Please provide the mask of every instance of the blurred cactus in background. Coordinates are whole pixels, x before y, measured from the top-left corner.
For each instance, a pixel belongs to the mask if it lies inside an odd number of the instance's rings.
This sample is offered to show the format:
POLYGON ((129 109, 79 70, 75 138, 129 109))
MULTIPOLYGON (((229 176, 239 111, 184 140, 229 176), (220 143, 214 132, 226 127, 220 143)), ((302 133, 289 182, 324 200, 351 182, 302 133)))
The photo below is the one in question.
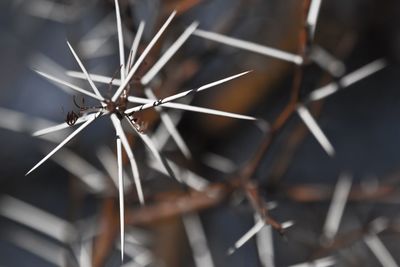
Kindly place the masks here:
POLYGON ((0 70, 0 135, 1 139, 0 192, 0 266, 7 266, 265 266, 398 266, 399 217, 397 213, 400 195, 396 186, 400 180, 397 156, 400 146, 397 118, 400 114, 399 45, 399 4, 395 0, 382 3, 377 1, 269 0, 70 0, 17 0, 0 2, 0 70))

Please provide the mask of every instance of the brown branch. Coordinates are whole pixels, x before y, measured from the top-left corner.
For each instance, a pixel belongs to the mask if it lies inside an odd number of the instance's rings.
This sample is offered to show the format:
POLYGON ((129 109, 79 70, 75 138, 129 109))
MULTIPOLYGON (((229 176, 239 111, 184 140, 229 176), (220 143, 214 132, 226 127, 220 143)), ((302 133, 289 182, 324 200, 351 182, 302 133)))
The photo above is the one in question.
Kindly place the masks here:
POLYGON ((127 209, 125 217, 126 223, 132 225, 144 225, 153 223, 157 221, 184 214, 189 212, 198 211, 218 205, 231 193, 234 188, 229 185, 221 183, 218 183, 211 185, 205 190, 201 192, 192 190, 187 193, 179 192, 173 192, 166 194, 164 198, 156 202, 158 203, 149 204, 144 207, 133 209, 127 209))
POLYGON ((118 213, 116 208, 118 202, 113 198, 108 198, 104 200, 104 201, 100 218, 100 232, 96 239, 95 239, 92 259, 93 265, 95 267, 105 266, 104 264, 113 247, 115 238, 116 238, 119 228, 118 213))
MULTIPOLYGON (((303 65, 295 66, 294 80, 291 91, 291 97, 289 102, 283 110, 278 116, 272 125, 270 131, 264 137, 258 149, 253 157, 244 168, 241 173, 241 177, 245 180, 250 180, 257 170, 265 154, 267 153, 270 146, 277 135, 290 119, 294 112, 299 99, 299 95, 303 74, 303 65)), ((302 18, 303 25, 300 30, 299 35, 298 54, 304 58, 306 57, 307 39, 307 28, 305 22, 309 7, 310 3, 310 0, 304 0, 303 4, 304 10, 302 18)))
MULTIPOLYGON (((327 201, 331 199, 334 191, 334 189, 332 186, 324 185, 314 185, 297 185, 288 187, 283 189, 283 194, 287 197, 297 202, 316 202, 327 201)), ((359 186, 357 187, 353 186, 350 192, 348 197, 349 201, 354 201, 381 200, 390 199, 394 193, 398 193, 397 187, 390 185, 380 185, 379 187, 369 190, 363 187, 359 186)))

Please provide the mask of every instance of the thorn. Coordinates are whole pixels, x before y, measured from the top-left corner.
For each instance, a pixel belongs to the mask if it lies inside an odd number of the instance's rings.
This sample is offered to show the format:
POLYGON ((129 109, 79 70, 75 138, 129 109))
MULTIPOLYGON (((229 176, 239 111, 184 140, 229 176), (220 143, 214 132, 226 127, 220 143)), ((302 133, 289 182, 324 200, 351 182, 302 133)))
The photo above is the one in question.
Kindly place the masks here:
POLYGON ((339 228, 340 223, 343 213, 348 197, 352 184, 352 178, 350 174, 344 173, 340 175, 340 176, 336 185, 335 190, 333 194, 332 199, 326 218, 325 224, 323 230, 323 238, 328 242, 332 240, 336 234, 339 228))
POLYGON ((308 14, 307 19, 307 24, 309 28, 310 41, 311 40, 315 39, 314 38, 317 21, 319 13, 322 0, 312 0, 310 5, 308 14))
POLYGON ((120 226, 120 231, 121 253, 121 259, 123 262, 124 250, 124 232, 125 232, 124 228, 125 224, 124 207, 124 194, 123 173, 122 153, 122 149, 121 140, 117 132, 116 140, 117 142, 117 152, 118 174, 118 186, 119 198, 120 226))
POLYGON ((147 85, 158 73, 161 69, 179 49, 186 41, 196 29, 198 27, 199 23, 197 22, 193 22, 181 35, 169 48, 153 66, 146 74, 142 77, 141 82, 143 85, 147 85))
POLYGON ((144 198, 138 169, 136 160, 135 159, 134 155, 124 132, 121 125, 121 121, 119 120, 115 114, 111 114, 110 118, 116 131, 119 136, 126 153, 130 162, 132 174, 133 176, 139 200, 142 205, 144 205, 144 198))
POLYGON ((288 221, 286 222, 285 222, 281 224, 282 228, 283 229, 285 230, 293 226, 295 223, 294 221, 288 221))
POLYGON ((265 46, 251 42, 238 39, 230 37, 220 34, 203 30, 197 29, 193 34, 200 37, 207 39, 225 44, 230 46, 268 56, 290 62, 300 65, 303 63, 303 58, 299 55, 292 54, 287 52, 265 46))
POLYGON ((169 17, 157 33, 150 42, 136 62, 132 68, 129 72, 125 80, 117 90, 113 96, 111 101, 115 102, 122 93, 124 89, 132 78, 135 73, 146 56, 147 56, 151 49, 155 44, 168 26, 176 14, 175 10, 169 17))
POLYGON ((260 218, 254 226, 242 236, 239 240, 235 242, 234 246, 228 249, 227 254, 229 255, 233 254, 233 253, 247 242, 263 228, 266 224, 261 218, 260 218))
POLYGON ((230 76, 226 78, 215 81, 194 89, 188 90, 159 100, 152 103, 142 104, 144 105, 134 107, 126 110, 124 114, 129 114, 135 112, 146 109, 161 105, 161 106, 166 103, 179 99, 191 94, 203 91, 204 90, 214 87, 218 85, 229 81, 240 77, 247 74, 252 71, 246 71, 244 72, 230 76))
POLYGON ((30 170, 25 174, 25 176, 29 175, 29 174, 41 165, 49 158, 66 144, 72 139, 97 118, 98 117, 94 116, 90 119, 88 120, 77 129, 69 135, 55 148, 50 152, 30 170))
POLYGON ((67 39, 67 44, 70 50, 78 64, 85 75, 87 80, 89 83, 91 87, 100 100, 100 101, 104 101, 104 99, 103 97, 94 83, 91 79, 87 71, 82 62, 75 51, 67 39))
POLYGON ((304 105, 300 104, 297 108, 297 112, 303 121, 314 136, 323 148, 328 155, 332 157, 335 155, 335 151, 333 147, 330 142, 317 123, 310 113, 309 111, 304 105))
POLYGON ((120 9, 118 0, 115 0, 116 17, 117 23, 118 42, 119 46, 119 54, 121 70, 120 73, 121 77, 121 81, 124 82, 125 78, 125 60, 124 45, 122 29, 121 17, 120 13, 120 9))

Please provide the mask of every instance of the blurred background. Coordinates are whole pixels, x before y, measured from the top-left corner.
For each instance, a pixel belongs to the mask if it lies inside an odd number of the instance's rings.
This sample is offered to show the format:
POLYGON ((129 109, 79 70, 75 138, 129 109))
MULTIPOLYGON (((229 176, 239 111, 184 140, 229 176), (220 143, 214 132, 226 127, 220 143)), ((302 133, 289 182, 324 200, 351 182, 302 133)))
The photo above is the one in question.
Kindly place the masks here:
MULTIPOLYGON (((400 127, 396 120, 400 114, 399 68, 400 48, 400 2, 393 0, 322 1, 314 38, 307 43, 303 38, 310 1, 288 0, 119 0, 127 55, 141 20, 146 23, 138 52, 143 50, 171 12, 176 9, 178 14, 143 64, 151 66, 192 21, 199 21, 199 29, 213 32, 303 56, 306 60, 302 66, 192 35, 151 83, 157 97, 163 97, 244 71, 253 70, 250 74, 207 91, 185 98, 184 103, 258 117, 258 122, 237 120, 210 115, 167 110, 190 150, 191 158, 185 157, 170 137, 155 110, 140 113, 138 119, 147 125, 146 131, 157 143, 177 174, 202 185, 194 189, 180 184, 157 170, 145 147, 133 133, 129 138, 138 163, 147 204, 141 207, 129 173, 129 162, 125 162, 126 176, 126 248, 124 262, 120 260, 118 198, 115 182, 116 166, 114 131, 108 119, 100 118, 36 171, 25 177, 26 172, 72 131, 73 127, 41 138, 32 137, 33 132, 65 121, 68 112, 75 110, 74 95, 80 104, 83 97, 38 75, 34 70, 39 70, 89 90, 88 82, 67 75, 67 71, 79 71, 79 67, 68 49, 66 39, 72 44, 90 73, 118 78, 119 60, 114 0, 76 0, 2 0, 0 7, 0 266, 332 266, 398 266, 400 260, 398 211, 400 172, 398 159, 400 127), (310 131, 309 126, 296 111, 297 104, 302 104, 312 115, 335 150, 335 156, 329 156, 310 131), (313 90, 332 83, 340 88, 333 95, 316 101, 309 100, 313 90), (374 66, 379 69, 353 83, 344 83, 345 76, 365 66, 374 66), (257 223, 259 215, 268 223, 242 246, 237 241, 257 223), (234 253, 227 253, 234 245, 238 247, 234 253)), ((103 83, 100 88, 108 97, 115 87, 103 83)), ((143 87, 135 86, 131 95, 144 96, 143 87)), ((93 107, 97 103, 85 98, 85 105, 93 107)))

